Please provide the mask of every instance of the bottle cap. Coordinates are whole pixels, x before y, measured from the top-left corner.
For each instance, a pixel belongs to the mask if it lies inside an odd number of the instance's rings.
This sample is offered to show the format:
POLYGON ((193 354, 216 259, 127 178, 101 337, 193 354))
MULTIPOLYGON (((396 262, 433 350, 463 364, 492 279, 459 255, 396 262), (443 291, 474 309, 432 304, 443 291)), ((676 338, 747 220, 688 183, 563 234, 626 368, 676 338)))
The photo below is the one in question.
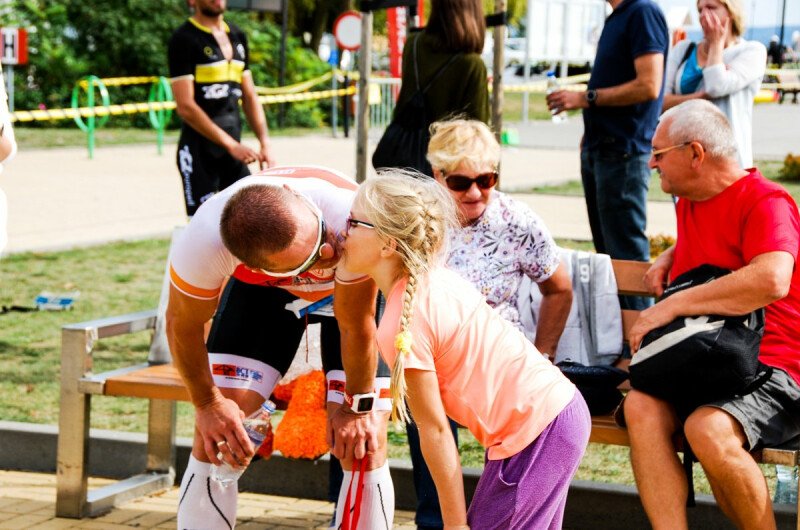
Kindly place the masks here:
POLYGON ((262 404, 261 408, 267 411, 271 414, 275 412, 276 410, 276 405, 271 400, 267 400, 262 404))

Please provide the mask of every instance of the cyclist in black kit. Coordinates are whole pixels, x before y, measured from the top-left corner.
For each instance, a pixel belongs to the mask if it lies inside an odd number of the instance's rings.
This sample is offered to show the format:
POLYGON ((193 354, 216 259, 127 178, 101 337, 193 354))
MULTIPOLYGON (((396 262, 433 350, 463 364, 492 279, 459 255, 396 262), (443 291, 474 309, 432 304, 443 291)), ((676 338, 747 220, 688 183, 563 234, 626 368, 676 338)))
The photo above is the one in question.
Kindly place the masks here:
POLYGON ((248 68, 248 49, 246 37, 238 27, 223 20, 227 0, 187 0, 188 5, 194 9, 194 14, 172 34, 168 49, 171 82, 178 115, 184 120, 178 146, 177 163, 182 179, 187 215, 192 216, 200 205, 215 193, 250 173, 247 164, 258 162, 261 168, 275 165, 269 142, 267 123, 263 109, 258 102, 251 73, 248 68), (256 151, 241 143, 241 119, 239 111, 240 99, 246 117, 260 144, 260 150, 256 151))

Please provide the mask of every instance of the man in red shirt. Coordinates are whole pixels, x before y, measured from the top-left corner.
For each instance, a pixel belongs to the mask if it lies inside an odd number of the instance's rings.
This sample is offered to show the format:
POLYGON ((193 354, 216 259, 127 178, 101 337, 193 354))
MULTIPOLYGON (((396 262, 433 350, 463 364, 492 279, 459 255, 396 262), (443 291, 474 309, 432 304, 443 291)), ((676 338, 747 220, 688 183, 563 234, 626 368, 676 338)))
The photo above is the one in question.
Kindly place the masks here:
POLYGON ((796 268, 800 243, 800 216, 793 198, 780 186, 764 178, 757 169, 743 170, 737 162, 735 138, 725 116, 707 101, 693 99, 664 113, 654 136, 650 166, 659 172, 662 190, 679 197, 676 209, 678 232, 677 243, 657 259, 644 278, 647 286, 660 295, 667 280, 706 262, 735 272, 706 284, 678 292, 641 313, 630 333, 631 348, 636 353, 644 334, 681 316, 708 314, 741 315, 761 307, 766 307, 766 325, 758 359, 775 369, 769 381, 756 391, 741 397, 718 401, 698 408, 682 423, 671 404, 633 389, 626 398, 624 410, 631 443, 631 461, 643 506, 654 528, 687 529, 686 509, 687 483, 671 437, 683 428, 685 436, 705 471, 719 506, 740 528, 776 528, 768 487, 749 451, 767 445, 778 445, 800 434, 800 336, 795 329, 800 317, 800 269, 796 268))

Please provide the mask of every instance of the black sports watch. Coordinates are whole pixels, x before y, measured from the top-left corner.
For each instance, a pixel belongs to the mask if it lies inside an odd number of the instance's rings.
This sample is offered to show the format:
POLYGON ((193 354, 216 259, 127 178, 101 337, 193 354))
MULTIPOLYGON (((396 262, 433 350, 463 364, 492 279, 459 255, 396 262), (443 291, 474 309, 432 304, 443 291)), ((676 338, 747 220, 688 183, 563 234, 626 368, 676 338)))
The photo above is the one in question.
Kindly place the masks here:
POLYGON ((589 105, 589 107, 594 107, 596 106, 597 96, 597 90, 595 89, 590 89, 585 92, 585 98, 589 105))

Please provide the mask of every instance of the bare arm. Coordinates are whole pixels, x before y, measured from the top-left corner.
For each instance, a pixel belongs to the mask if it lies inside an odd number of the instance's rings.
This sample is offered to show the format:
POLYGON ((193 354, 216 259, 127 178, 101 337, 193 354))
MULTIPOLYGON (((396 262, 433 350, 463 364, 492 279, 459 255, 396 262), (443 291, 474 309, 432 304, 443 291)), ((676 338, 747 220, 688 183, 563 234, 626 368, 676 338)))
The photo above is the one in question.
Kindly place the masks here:
POLYGON ((644 278, 645 288, 650 292, 660 297, 663 292, 664 288, 667 284, 670 271, 674 261, 674 256, 675 246, 673 245, 660 254, 645 274, 644 278))
MULTIPOLYGON (((375 336, 375 302, 377 295, 377 287, 371 279, 355 283, 344 283, 336 282, 334 298, 334 312, 340 329, 342 362, 346 376, 346 391, 350 394, 373 392, 375 386, 375 375, 377 368, 377 352, 375 336)), ((338 411, 331 415, 329 422, 329 442, 332 446, 332 453, 338 458, 363 458, 366 454, 375 450, 378 446, 376 413, 356 415, 349 411, 349 407, 343 405, 338 411)))
POLYGON ((2 137, 0 137, 0 162, 5 162, 16 149, 16 143, 13 137, 13 133, 10 125, 6 125, 2 137))
POLYGON ((755 256, 748 265, 732 273, 708 283, 678 292, 642 312, 630 332, 630 344, 633 351, 637 351, 644 335, 649 331, 666 324, 678 317, 706 314, 733 315, 741 315, 770 304, 788 295, 795 260, 791 254, 781 251, 774 251, 755 256))
POLYGON ((275 165, 275 160, 271 153, 267 122, 264 110, 258 99, 251 73, 249 70, 243 73, 242 80, 242 107, 249 125, 251 129, 255 134, 261 146, 260 153, 260 167, 271 167, 275 165))
MULTIPOLYGON (((0 123, 3 123, 3 131, 0 137, 0 162, 10 161, 16 153, 17 146, 12 123, 10 117, 6 91, 2 74, 0 73, 0 123)), ((0 63, 0 72, 2 71, 2 66, 0 63)))
MULTIPOLYGON (((634 61, 636 77, 632 80, 617 86, 597 89, 596 106, 627 106, 657 99, 661 91, 664 69, 664 55, 660 53, 649 53, 637 57, 634 61)), ((547 102, 550 109, 570 110, 580 108, 588 108, 588 103, 585 97, 586 92, 577 92, 561 90, 548 95, 547 102)))
POLYGON ((556 350, 571 308, 573 295, 570 277, 563 266, 559 265, 554 274, 545 281, 536 284, 543 296, 540 308, 540 315, 537 326, 534 344, 540 352, 549 354, 551 359, 555 358, 556 350))
POLYGON ((686 101, 694 99, 707 99, 707 93, 704 91, 700 91, 687 94, 665 94, 663 102, 662 111, 663 112, 686 101))
POLYGON ((223 147, 236 159, 248 164, 260 160, 260 154, 236 140, 212 121, 208 115, 198 106, 194 99, 194 88, 193 79, 182 77, 172 81, 173 96, 176 103, 176 110, 181 119, 193 129, 211 141, 223 147))
POLYGON ((231 450, 240 455, 249 455, 249 441, 241 422, 243 414, 236 402, 224 397, 213 381, 209 365, 208 353, 204 339, 204 326, 214 313, 218 300, 201 300, 190 297, 177 290, 174 286, 170 286, 170 296, 166 314, 166 330, 173 361, 187 388, 196 411, 196 425, 202 437, 207 457, 215 464, 221 463, 216 456, 218 451, 217 442, 226 440, 231 450))
POLYGON ((421 450, 436 486, 445 528, 467 525, 465 496, 459 454, 452 435, 439 391, 438 381, 435 372, 407 369, 405 375, 408 387, 407 399, 415 422, 419 430, 421 450))

